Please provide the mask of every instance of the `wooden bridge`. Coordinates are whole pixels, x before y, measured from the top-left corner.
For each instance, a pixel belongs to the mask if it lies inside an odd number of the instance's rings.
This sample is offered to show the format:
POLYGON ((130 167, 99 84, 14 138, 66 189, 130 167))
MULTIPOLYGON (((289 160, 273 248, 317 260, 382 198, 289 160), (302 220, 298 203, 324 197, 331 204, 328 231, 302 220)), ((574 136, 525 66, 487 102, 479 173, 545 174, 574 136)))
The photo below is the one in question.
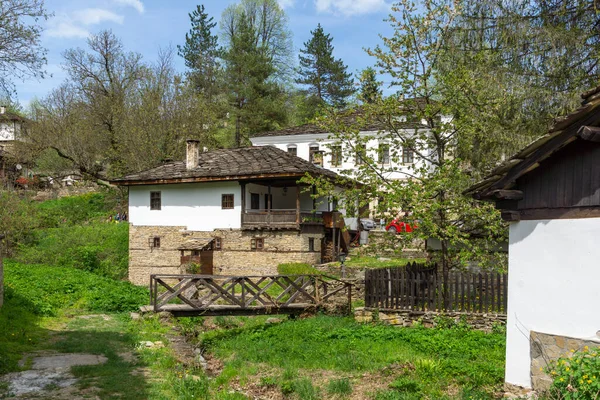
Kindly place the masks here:
POLYGON ((166 311, 177 317, 197 316, 246 315, 297 314, 318 309, 334 302, 347 302, 347 310, 351 311, 352 291, 352 283, 342 281, 332 277, 317 275, 234 276, 194 275, 156 275, 151 275, 150 286, 151 305, 144 307, 144 310, 157 312, 166 311))

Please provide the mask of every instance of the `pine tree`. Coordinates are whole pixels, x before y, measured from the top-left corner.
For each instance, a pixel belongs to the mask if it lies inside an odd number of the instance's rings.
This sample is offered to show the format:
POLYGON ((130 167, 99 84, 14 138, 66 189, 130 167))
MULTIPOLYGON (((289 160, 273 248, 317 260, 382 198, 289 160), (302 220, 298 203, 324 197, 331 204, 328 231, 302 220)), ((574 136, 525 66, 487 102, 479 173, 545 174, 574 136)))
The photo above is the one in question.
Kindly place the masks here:
POLYGON ((205 11, 204 5, 198 5, 195 11, 189 14, 192 26, 186 37, 184 46, 177 46, 179 55, 184 58, 186 67, 190 70, 188 73, 188 77, 198 91, 205 94, 210 99, 215 95, 218 89, 217 84, 219 70, 218 55, 219 57, 218 41, 218 37, 212 34, 212 30, 217 24, 205 11))
POLYGON ((366 69, 362 70, 359 77, 360 85, 360 92, 359 97, 362 102, 371 104, 381 98, 382 94, 379 83, 376 79, 376 71, 371 67, 367 67, 366 69))
POLYGON ((266 47, 262 45, 258 45, 255 39, 256 35, 255 27, 243 11, 237 18, 236 25, 236 33, 231 37, 229 47, 223 56, 226 70, 225 77, 227 84, 229 101, 234 110, 233 115, 235 119, 235 134, 234 147, 240 147, 244 139, 252 133, 270 129, 273 125, 285 118, 285 114, 277 111, 284 108, 276 106, 281 98, 282 91, 277 84, 269 79, 273 74, 275 69, 266 47))
POLYGON ((325 34, 320 23, 315 30, 311 32, 312 36, 310 40, 304 43, 304 48, 300 50, 298 76, 296 83, 307 86, 307 92, 311 97, 315 97, 320 103, 339 108, 344 107, 347 102, 347 98, 354 93, 352 75, 346 71, 347 67, 340 58, 336 60, 333 56, 333 52, 334 48, 332 44, 333 39, 329 34, 325 34))

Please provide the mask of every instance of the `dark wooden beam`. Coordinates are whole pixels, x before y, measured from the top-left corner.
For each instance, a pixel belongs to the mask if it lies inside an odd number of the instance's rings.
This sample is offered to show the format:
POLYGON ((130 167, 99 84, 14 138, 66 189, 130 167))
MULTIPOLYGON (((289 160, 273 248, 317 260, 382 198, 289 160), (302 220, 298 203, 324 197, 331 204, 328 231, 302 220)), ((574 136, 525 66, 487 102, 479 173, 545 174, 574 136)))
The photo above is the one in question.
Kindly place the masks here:
POLYGON ((523 191, 517 190, 511 190, 500 189, 493 191, 492 194, 496 199, 507 200, 522 200, 524 195, 523 191))
POLYGON ((579 137, 584 140, 597 143, 600 143, 600 127, 588 126, 581 126, 581 127, 578 132, 579 137))
POLYGON ((519 211, 511 210, 505 210, 501 212, 501 217, 504 221, 513 222, 517 222, 521 220, 521 216, 519 211))
POLYGON ((516 210, 518 207, 518 201, 516 200, 497 200, 495 203, 495 208, 499 210, 516 210))
POLYGON ((590 207, 543 208, 520 210, 521 220, 533 220, 556 219, 572 219, 595 218, 600 218, 600 206, 594 206, 590 207))

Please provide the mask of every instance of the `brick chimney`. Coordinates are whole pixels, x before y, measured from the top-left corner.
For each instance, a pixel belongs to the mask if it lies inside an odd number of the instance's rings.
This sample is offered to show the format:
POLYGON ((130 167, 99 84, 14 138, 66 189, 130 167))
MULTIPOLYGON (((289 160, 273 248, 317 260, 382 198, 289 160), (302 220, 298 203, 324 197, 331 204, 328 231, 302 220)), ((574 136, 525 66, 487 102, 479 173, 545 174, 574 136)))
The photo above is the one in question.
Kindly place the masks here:
POLYGON ((190 139, 186 141, 187 145, 186 150, 186 169, 190 170, 199 167, 199 140, 190 139))

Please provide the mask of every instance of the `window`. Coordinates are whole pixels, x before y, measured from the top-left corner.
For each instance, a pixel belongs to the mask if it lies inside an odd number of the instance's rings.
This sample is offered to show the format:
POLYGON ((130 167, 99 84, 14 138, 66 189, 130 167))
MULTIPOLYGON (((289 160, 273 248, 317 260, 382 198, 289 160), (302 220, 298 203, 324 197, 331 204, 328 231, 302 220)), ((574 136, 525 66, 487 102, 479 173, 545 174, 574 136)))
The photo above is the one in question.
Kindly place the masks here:
POLYGON ((403 165, 404 164, 412 164, 414 161, 414 153, 411 149, 407 147, 403 147, 402 154, 403 165))
POLYGON ((160 237, 154 237, 153 240, 153 248, 160 248, 161 244, 161 242, 160 237))
POLYGON ((159 191, 152 191, 154 192, 150 192, 150 210, 161 210, 161 192, 159 191))
POLYGON ((319 145, 317 144, 313 144, 309 146, 309 161, 314 164, 322 166, 323 164, 323 157, 322 153, 319 149, 319 145))
POLYGON ((342 148, 340 145, 336 145, 331 147, 331 165, 335 167, 337 167, 341 166, 342 162, 342 148))
POLYGON ((234 194, 223 194, 222 197, 222 209, 233 209, 234 207, 234 194))
POLYGON ((273 195, 271 194, 265 194, 264 200, 265 204, 265 209, 267 210, 271 210, 273 207, 273 195))
POLYGON ((315 250, 315 239, 313 238, 309 238, 308 241, 308 246, 309 252, 314 252, 315 250))
POLYGON ((256 210, 260 209, 260 198, 259 194, 255 193, 251 193, 251 203, 250 207, 252 210, 256 210))
POLYGON ((387 165, 390 164, 390 145, 388 144, 380 144, 379 149, 379 163, 383 165, 387 165))
POLYGON ((213 250, 221 250, 222 248, 222 241, 221 237, 215 237, 213 241, 213 250))
POLYGON ((356 146, 355 165, 361 165, 365 163, 366 151, 365 145, 363 144, 357 144, 356 146))
POLYGON ((296 145, 289 145, 287 149, 288 153, 292 155, 297 156, 297 149, 296 145))
POLYGON ((253 238, 255 239, 251 239, 251 250, 260 251, 262 251, 264 248, 264 238, 253 238))

